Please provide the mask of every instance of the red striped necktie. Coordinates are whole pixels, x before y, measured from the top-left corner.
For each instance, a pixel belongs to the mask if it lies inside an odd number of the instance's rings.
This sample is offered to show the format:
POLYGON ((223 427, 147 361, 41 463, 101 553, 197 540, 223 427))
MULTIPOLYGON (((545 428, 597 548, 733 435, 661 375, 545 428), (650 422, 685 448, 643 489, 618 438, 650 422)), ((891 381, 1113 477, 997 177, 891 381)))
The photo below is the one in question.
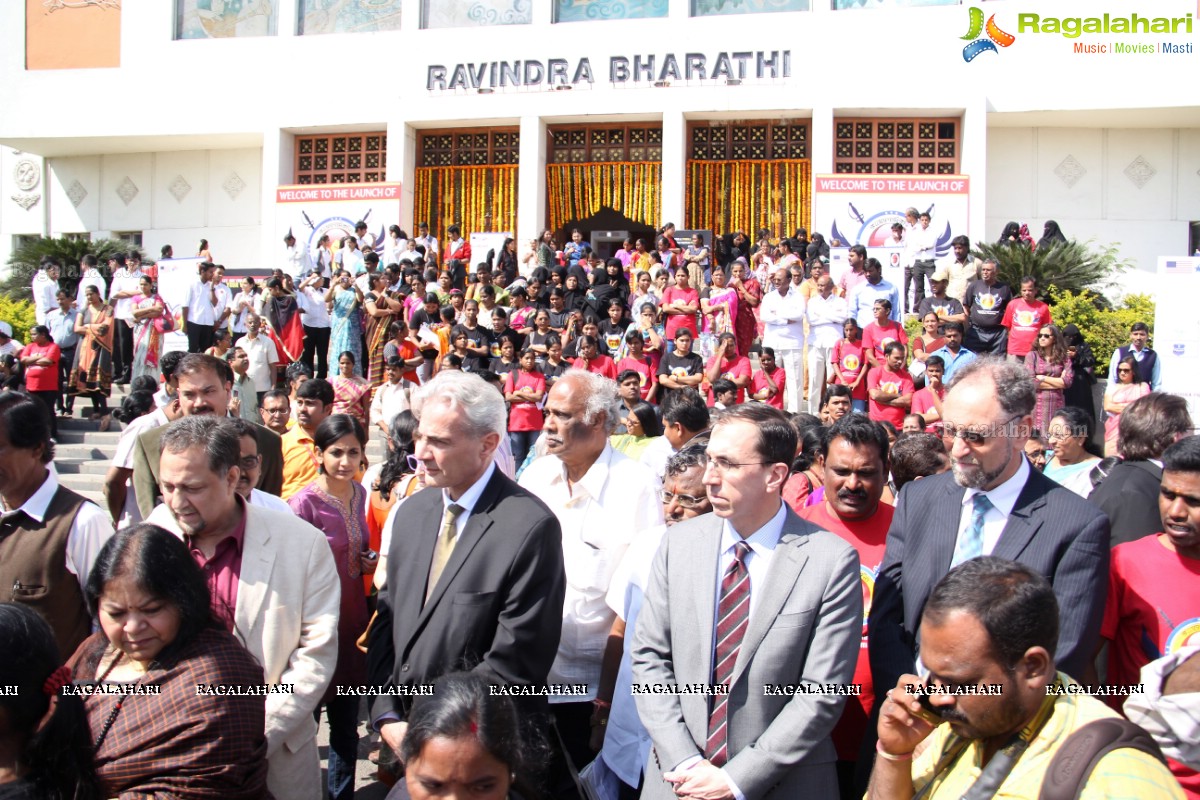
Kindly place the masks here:
MULTIPOLYGON (((744 540, 735 544, 734 559, 723 576, 717 615, 717 640, 711 684, 729 686, 741 643, 748 625, 750 608, 750 579, 745 560, 752 550, 744 540)), ((717 767, 723 767, 728 760, 728 692, 714 696, 705 751, 708 760, 717 767)))

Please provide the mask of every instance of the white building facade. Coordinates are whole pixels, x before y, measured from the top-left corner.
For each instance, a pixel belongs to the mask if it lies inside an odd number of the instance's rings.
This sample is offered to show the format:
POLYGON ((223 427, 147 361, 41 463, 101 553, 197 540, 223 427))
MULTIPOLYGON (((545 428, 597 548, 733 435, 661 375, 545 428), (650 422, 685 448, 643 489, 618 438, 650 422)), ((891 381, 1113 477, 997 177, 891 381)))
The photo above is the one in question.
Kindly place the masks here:
POLYGON ((1189 0, 1154 0, 1136 13, 1147 19, 1144 32, 1126 4, 1000 0, 978 4, 999 32, 975 31, 972 5, 832 7, 787 0, 478 0, 460 6, 439 0, 356 0, 361 32, 313 33, 355 26, 330 20, 340 6, 319 0, 261 0, 241 5, 263 13, 226 20, 207 0, 86 0, 120 14, 119 67, 27 69, 28 23, 56 1, 27 0, 0 9, 3 69, 0 85, 0 261, 26 236, 125 235, 154 256, 166 242, 185 257, 206 237, 216 260, 232 267, 277 267, 283 244, 275 223, 276 187, 303 182, 374 180, 401 183, 400 225, 411 233, 427 217, 437 232, 461 216, 444 195, 429 195, 430 169, 472 165, 507 167, 512 202, 482 199, 490 230, 511 230, 522 244, 548 227, 581 221, 556 206, 553 163, 656 163, 656 193, 642 222, 723 231, 712 217, 737 197, 709 198, 706 213, 697 208, 698 161, 795 162, 803 185, 792 201, 765 193, 759 200, 774 209, 738 226, 822 229, 809 212, 813 176, 848 171, 956 174, 970 177, 968 234, 973 241, 995 240, 1009 219, 1028 223, 1036 240, 1046 219, 1056 219, 1068 237, 1113 242, 1148 275, 1157 256, 1194 250, 1200 213, 1200 10, 1189 0), (337 169, 310 143, 360 140, 337 169), (430 132, 485 137, 441 142, 430 132), (371 6, 390 10, 386 22, 366 16, 371 6), (892 126, 908 124, 908 142, 892 126))

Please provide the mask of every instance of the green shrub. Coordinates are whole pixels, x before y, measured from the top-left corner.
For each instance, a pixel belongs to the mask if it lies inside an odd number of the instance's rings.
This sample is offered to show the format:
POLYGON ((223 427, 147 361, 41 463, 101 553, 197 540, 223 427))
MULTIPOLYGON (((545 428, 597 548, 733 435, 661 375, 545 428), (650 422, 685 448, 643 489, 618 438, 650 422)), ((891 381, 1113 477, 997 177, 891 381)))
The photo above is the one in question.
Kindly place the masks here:
POLYGON ((13 337, 23 344, 29 343, 29 330, 36 324, 35 311, 34 305, 30 301, 16 299, 8 295, 0 295, 0 321, 8 322, 13 327, 13 337))
POLYGON ((1051 288, 1050 303, 1053 320, 1060 328, 1070 323, 1076 324, 1097 359, 1097 377, 1106 377, 1107 364, 1116 349, 1129 343, 1129 328, 1136 322, 1145 322, 1150 328, 1152 345, 1155 307, 1151 296, 1137 294, 1128 295, 1120 305, 1115 307, 1102 307, 1097 301, 1101 299, 1089 291, 1074 292, 1051 288))
POLYGON ((1085 290, 1099 292, 1112 282, 1114 277, 1131 266, 1131 261, 1119 257, 1118 244, 1099 246, 1090 241, 1084 243, 1071 241, 1064 243, 1032 250, 1027 246, 977 242, 973 248, 973 254, 982 259, 994 258, 998 265, 998 280, 1011 286, 1015 295, 1019 290, 1021 279, 1030 275, 1037 280, 1040 295, 1046 300, 1052 287, 1062 291, 1079 292, 1085 290))

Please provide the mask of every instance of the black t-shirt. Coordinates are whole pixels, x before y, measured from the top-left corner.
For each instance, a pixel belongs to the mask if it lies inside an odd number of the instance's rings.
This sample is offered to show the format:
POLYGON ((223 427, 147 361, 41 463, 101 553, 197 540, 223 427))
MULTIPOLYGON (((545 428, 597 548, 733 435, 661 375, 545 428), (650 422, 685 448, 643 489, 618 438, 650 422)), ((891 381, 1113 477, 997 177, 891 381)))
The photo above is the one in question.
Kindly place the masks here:
MULTIPOLYGON (((674 377, 699 375, 703 373, 704 369, 703 359, 697 353, 689 353, 685 357, 674 352, 662 355, 657 373, 659 376, 668 375, 674 377)), ((695 391, 694 387, 683 389, 672 389, 660 385, 659 394, 659 403, 663 402, 667 393, 674 391, 695 391)))
POLYGON ((539 365, 546 381, 547 391, 555 380, 563 375, 572 365, 564 359, 556 365, 552 365, 548 361, 539 365))
MULTIPOLYGON (((933 296, 926 296, 919 304, 917 310, 918 319, 923 319, 929 312, 938 312, 939 316, 954 315, 960 315, 964 311, 962 303, 957 299, 947 296, 943 298, 937 298, 933 296)), ((944 335, 944 327, 939 324, 938 331, 939 335, 944 335)))
MULTIPOLYGON (((490 347, 490 332, 478 325, 473 328, 469 328, 462 324, 457 324, 451 330, 450 340, 452 344, 454 340, 460 333, 466 334, 470 347, 490 347)), ((477 356, 473 355, 464 360, 463 371, 481 371, 487 368, 490 356, 477 356)))
POLYGON ((489 367, 490 371, 502 377, 508 373, 518 368, 520 364, 515 360, 508 363, 504 363, 501 358, 497 357, 491 359, 489 367))
POLYGON ((500 358, 500 350, 501 342, 505 340, 512 342, 514 350, 514 360, 519 355, 523 347, 524 341, 524 337, 510 327, 506 327, 504 331, 498 334, 494 330, 489 332, 489 344, 491 356, 494 360, 500 358))
POLYGON ((598 324, 602 341, 610 353, 619 351, 621 345, 624 339, 625 334, 628 329, 628 323, 623 321, 617 324, 613 324, 610 319, 606 318, 598 324))
POLYGON ((966 293, 964 306, 968 309, 970 324, 975 327, 994 329, 1000 327, 1007 304, 1012 300, 1012 293, 1009 285, 998 283, 991 286, 981 279, 969 283, 966 293))

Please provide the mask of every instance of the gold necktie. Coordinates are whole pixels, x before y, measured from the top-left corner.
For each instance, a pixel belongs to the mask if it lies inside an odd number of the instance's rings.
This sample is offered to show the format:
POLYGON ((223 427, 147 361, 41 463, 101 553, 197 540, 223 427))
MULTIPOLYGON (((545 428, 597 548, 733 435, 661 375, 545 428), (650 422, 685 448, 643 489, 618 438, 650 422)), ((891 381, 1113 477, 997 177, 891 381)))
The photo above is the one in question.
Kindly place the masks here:
POLYGON ((426 594, 427 602, 442 573, 452 553, 457 540, 457 519, 464 509, 457 504, 452 503, 445 509, 441 528, 435 547, 426 594))

